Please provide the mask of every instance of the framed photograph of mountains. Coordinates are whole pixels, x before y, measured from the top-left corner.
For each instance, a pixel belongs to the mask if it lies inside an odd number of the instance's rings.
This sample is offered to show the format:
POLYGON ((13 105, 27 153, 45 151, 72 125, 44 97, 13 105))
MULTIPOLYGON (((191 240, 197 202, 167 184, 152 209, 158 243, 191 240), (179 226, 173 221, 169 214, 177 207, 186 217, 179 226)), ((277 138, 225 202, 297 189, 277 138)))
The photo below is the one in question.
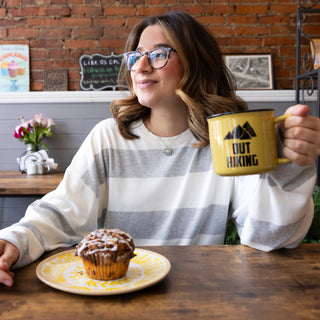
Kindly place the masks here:
POLYGON ((224 55, 225 62, 227 67, 234 77, 236 82, 237 90, 269 90, 274 88, 273 81, 272 54, 231 54, 229 55, 224 55))
POLYGON ((0 92, 9 92, 30 91, 30 81, 29 58, 29 45, 7 45, 0 45, 0 92))

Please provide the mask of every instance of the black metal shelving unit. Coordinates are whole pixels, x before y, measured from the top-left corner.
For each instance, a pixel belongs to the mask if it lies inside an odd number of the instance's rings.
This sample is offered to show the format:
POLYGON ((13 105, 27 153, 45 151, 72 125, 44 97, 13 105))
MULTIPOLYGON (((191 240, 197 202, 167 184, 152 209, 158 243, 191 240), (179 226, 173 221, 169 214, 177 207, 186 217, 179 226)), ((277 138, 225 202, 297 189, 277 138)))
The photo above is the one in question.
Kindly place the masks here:
MULTIPOLYGON (((320 67, 314 70, 315 56, 311 56, 311 50, 302 56, 301 51, 301 42, 303 37, 310 43, 310 50, 312 46, 315 53, 315 43, 303 29, 306 21, 306 14, 310 15, 314 14, 319 16, 320 20, 320 0, 306 0, 302 1, 298 0, 297 17, 296 46, 296 103, 305 103, 305 98, 314 94, 317 89, 316 108, 316 112, 315 116, 320 117, 320 67)), ((318 158, 317 163, 318 173, 317 184, 320 185, 320 162, 318 158)), ((320 29, 319 31, 319 40, 320 38, 320 29)))

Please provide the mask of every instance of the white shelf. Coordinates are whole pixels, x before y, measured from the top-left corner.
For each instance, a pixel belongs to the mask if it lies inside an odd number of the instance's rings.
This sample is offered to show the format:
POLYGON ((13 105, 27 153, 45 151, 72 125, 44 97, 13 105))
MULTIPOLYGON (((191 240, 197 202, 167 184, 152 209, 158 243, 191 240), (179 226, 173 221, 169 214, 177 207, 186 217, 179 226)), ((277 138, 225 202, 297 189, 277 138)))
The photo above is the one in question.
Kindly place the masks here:
MULTIPOLYGON (((85 103, 90 102, 94 103, 111 102, 112 100, 125 97, 128 93, 127 91, 58 91, 60 92, 52 91, 34 91, 30 92, 18 92, 0 93, 0 104, 20 103, 85 103)), ((256 102, 275 102, 280 101, 295 102, 295 90, 240 90, 236 93, 247 102, 255 101, 256 102)), ((311 96, 306 98, 307 101, 316 101, 316 92, 311 96)))

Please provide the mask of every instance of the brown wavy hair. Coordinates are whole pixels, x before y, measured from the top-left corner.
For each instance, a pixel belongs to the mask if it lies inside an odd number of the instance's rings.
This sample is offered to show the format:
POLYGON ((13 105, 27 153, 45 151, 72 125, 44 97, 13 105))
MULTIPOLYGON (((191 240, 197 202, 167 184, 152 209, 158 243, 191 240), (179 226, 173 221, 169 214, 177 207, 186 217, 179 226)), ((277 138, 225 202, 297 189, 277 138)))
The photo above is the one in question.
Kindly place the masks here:
MULTIPOLYGON (((177 53, 183 65, 183 74, 175 92, 186 105, 188 110, 188 124, 190 129, 199 142, 193 146, 201 148, 209 144, 207 117, 213 114, 235 111, 247 110, 247 104, 236 95, 233 77, 225 65, 222 54, 218 45, 212 34, 207 29, 188 14, 181 12, 170 12, 162 15, 149 17, 142 20, 133 28, 129 36, 124 51, 134 51, 138 46, 142 32, 150 25, 159 25, 177 53)), ((129 98, 114 100, 111 104, 111 112, 117 122, 120 133, 124 138, 131 139, 139 138, 130 131, 130 124, 139 119, 146 119, 150 113, 150 109, 140 104, 133 88, 130 72, 126 70, 123 63, 119 74, 119 86, 126 85, 131 93, 129 98)))

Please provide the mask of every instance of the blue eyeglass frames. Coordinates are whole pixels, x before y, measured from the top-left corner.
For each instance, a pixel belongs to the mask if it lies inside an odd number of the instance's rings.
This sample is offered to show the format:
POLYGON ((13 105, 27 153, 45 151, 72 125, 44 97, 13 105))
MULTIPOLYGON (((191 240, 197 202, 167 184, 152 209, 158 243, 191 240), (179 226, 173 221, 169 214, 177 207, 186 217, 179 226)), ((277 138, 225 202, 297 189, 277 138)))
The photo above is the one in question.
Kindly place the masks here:
POLYGON ((171 51, 175 51, 173 48, 169 47, 163 47, 159 48, 156 48, 149 51, 147 51, 143 53, 139 51, 132 51, 125 53, 124 54, 124 59, 125 65, 128 71, 135 71, 136 62, 140 60, 144 55, 147 55, 149 65, 150 65, 152 69, 159 69, 165 67, 168 61, 169 56, 171 51))

